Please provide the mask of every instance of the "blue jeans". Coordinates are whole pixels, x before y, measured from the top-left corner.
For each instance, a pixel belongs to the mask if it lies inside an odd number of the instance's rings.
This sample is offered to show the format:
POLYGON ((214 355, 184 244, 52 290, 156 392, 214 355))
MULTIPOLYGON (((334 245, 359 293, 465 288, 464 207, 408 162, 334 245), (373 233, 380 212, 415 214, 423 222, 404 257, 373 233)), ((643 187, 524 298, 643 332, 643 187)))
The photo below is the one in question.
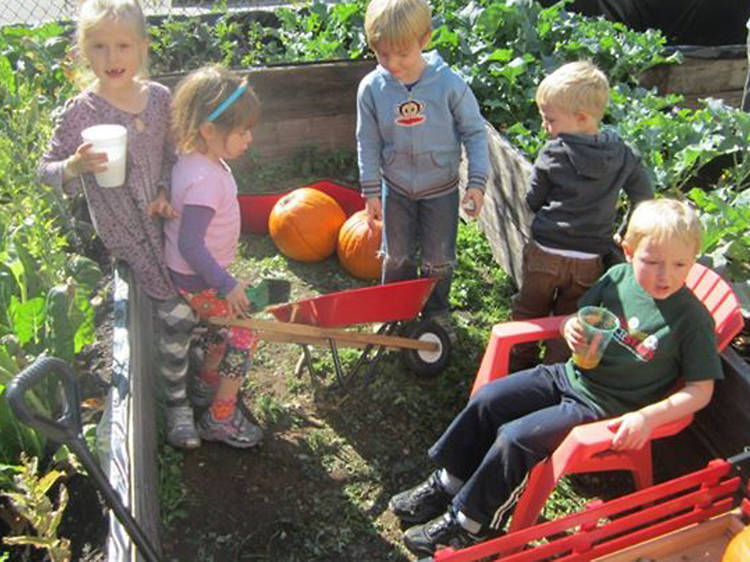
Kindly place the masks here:
POLYGON ((384 258, 382 272, 382 283, 418 278, 418 272, 423 277, 439 277, 440 279, 422 310, 425 317, 449 312, 449 295, 456 258, 456 243, 458 220, 458 190, 431 199, 411 199, 384 186, 382 199, 384 221, 382 247, 384 258))
POLYGON ((465 482, 453 499, 453 507, 483 525, 496 529, 503 525, 526 483, 528 473, 536 464, 555 450, 572 428, 580 424, 598 420, 603 416, 595 407, 576 393, 570 385, 564 371, 564 364, 543 365, 506 376, 484 385, 471 399, 429 451, 430 458, 452 475, 465 482))

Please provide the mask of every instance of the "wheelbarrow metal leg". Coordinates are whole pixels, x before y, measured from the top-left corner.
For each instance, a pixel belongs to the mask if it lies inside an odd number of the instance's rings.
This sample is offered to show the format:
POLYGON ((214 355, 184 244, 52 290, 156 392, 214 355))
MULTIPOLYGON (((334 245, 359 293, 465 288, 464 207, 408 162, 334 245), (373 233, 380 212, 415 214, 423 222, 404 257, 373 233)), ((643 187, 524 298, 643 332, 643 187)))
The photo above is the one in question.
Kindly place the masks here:
MULTIPOLYGON (((367 368, 364 373, 363 378, 363 386, 366 387, 371 383, 374 378, 381 357, 388 349, 384 346, 377 346, 377 350, 371 358, 368 357, 369 352, 374 346, 370 346, 361 354, 360 361, 363 363, 367 362, 367 368)), ((382 325, 377 333, 385 335, 392 335, 397 329, 399 325, 399 322, 389 322, 382 325)))
POLYGON ((300 377, 304 368, 307 368, 312 380, 312 378, 318 377, 318 373, 313 366, 312 355, 307 344, 300 344, 302 351, 295 367, 294 374, 298 377, 300 377))
POLYGON ((334 338, 329 338, 328 341, 332 356, 334 364, 335 371, 339 384, 343 387, 345 383, 343 370, 336 342, 334 338))

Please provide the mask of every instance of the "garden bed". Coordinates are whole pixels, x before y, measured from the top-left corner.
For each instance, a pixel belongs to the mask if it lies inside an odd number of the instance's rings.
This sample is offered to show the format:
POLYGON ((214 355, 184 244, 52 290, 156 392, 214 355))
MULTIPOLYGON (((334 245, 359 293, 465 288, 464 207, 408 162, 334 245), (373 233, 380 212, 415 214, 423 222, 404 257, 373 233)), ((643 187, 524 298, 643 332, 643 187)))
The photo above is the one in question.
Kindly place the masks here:
MULTIPOLYGON (((339 388, 326 353, 315 353, 316 377, 296 372, 301 349, 294 344, 261 343, 243 393, 245 407, 267 431, 266 441, 258 451, 240 451, 212 443, 185 454, 162 447, 160 454, 161 520, 166 523, 160 540, 167 559, 184 560, 198 554, 198 559, 246 560, 351 559, 398 560, 411 558, 401 545, 399 524, 386 509, 389 495, 421 478, 431 468, 423 453, 464 404, 491 325, 507 317, 506 306, 520 267, 520 247, 528 227, 528 214, 523 212, 521 191, 530 164, 492 128, 493 174, 481 226, 491 243, 473 226, 462 226, 465 277, 478 280, 481 288, 456 286, 459 344, 447 373, 433 381, 422 381, 409 374, 393 352, 388 354, 373 382, 365 387, 357 378, 350 389, 339 388), (491 265, 476 271, 476 256, 484 253, 491 265), (509 274, 498 289, 498 261, 509 274), (485 301, 494 292, 500 299, 485 301)), ((321 149, 316 147, 317 134, 290 136, 277 131, 311 130, 300 123, 306 112, 280 99, 284 92, 299 92, 291 78, 298 77, 304 83, 317 83, 320 76, 334 72, 339 80, 336 90, 320 89, 320 95, 353 95, 360 76, 368 65, 338 62, 331 65, 305 65, 250 71, 251 79, 273 91, 269 123, 255 135, 255 146, 248 157, 232 165, 242 191, 278 192, 319 179, 309 174, 330 172, 341 183, 353 185, 354 106, 340 115, 329 101, 307 107, 316 130, 330 132, 321 149)), ((342 272, 334 257, 317 264, 300 264, 280 256, 267 236, 247 235, 242 240, 242 258, 234 265, 237 275, 281 276, 292 281, 293 300, 364 285, 342 272)), ((587 499, 622 494, 633 486, 626 475, 614 474, 569 479, 551 500, 545 515, 553 518, 580 507, 587 499)), ((656 480, 662 480, 703 465, 709 456, 704 446, 691 430, 654 446, 656 480)), ((153 499, 154 482, 148 483, 137 491, 153 499)), ((343 352, 345 366, 352 362, 355 354, 343 352)))

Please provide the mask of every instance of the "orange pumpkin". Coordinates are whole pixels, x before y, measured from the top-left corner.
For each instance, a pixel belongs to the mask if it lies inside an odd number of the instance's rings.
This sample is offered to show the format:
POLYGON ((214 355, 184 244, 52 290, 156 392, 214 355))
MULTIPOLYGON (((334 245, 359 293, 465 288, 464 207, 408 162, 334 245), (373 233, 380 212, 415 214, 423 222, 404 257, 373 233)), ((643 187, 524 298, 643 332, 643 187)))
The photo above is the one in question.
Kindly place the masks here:
POLYGON ((293 259, 305 262, 311 262, 323 260, 335 251, 339 229, 346 219, 346 215, 340 206, 332 197, 314 188, 297 188, 278 200, 271 211, 269 218, 269 233, 277 248, 284 254, 293 259))
POLYGON ((378 255, 381 246, 382 226, 381 222, 376 222, 372 230, 368 225, 366 211, 361 210, 349 217, 339 231, 338 238, 337 254, 341 265, 349 273, 358 278, 368 280, 379 279, 381 271, 382 257, 378 255))
POLYGON ((721 562, 746 562, 750 560, 750 525, 748 525, 731 539, 722 557, 721 562))

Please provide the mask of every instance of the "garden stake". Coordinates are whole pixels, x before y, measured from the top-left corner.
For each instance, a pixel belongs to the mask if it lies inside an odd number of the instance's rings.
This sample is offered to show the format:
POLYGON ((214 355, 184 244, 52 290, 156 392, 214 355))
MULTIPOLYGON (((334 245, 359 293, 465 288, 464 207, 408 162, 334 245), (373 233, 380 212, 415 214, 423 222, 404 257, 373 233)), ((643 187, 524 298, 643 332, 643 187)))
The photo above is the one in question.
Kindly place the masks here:
POLYGON ((112 509, 143 557, 148 562, 158 562, 160 558, 155 549, 128 509, 124 505, 87 446, 83 434, 79 407, 80 403, 80 395, 73 371, 64 361, 51 357, 40 357, 11 380, 7 387, 7 398, 12 411, 21 422, 37 430, 50 440, 67 445, 78 458, 104 497, 106 503, 112 509), (53 373, 59 375, 63 387, 62 400, 62 416, 57 420, 53 420, 29 409, 24 394, 53 373))

